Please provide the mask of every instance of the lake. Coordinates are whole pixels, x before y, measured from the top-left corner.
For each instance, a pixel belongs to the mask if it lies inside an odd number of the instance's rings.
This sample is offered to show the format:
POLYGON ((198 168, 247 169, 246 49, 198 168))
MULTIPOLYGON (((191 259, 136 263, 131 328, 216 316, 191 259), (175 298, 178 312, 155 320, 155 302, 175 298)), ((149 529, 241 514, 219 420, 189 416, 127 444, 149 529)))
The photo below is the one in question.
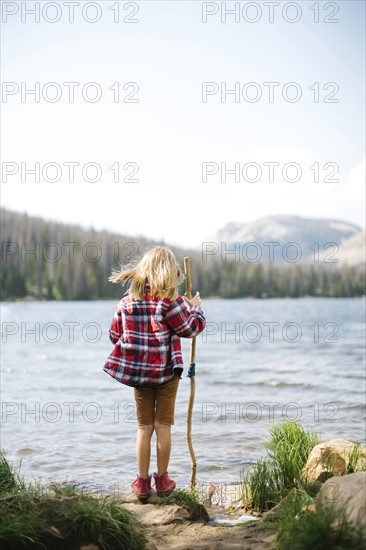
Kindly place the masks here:
MULTIPOLYGON (((193 417, 192 439, 197 461, 197 483, 204 485, 237 482, 244 471, 264 453, 269 426, 284 420, 299 420, 306 429, 316 431, 322 439, 343 438, 365 443, 365 299, 300 298, 296 299, 270 299, 204 300, 207 328, 197 339, 196 368, 196 394, 193 417)), ((21 472, 26 481, 39 480, 46 483, 51 480, 75 482, 97 491, 108 492, 127 489, 136 476, 135 447, 136 420, 132 388, 122 385, 103 372, 102 367, 113 346, 108 339, 108 331, 117 301, 88 301, 84 302, 7 302, 1 304, 2 326, 2 448, 9 460, 21 465, 21 472)), ((172 429, 172 451, 169 472, 179 487, 188 487, 191 471, 190 457, 186 442, 186 422, 190 380, 186 377, 189 361, 189 340, 182 340, 186 367, 178 390, 175 424, 172 429)), ((155 437, 152 446, 151 474, 156 469, 155 437)))

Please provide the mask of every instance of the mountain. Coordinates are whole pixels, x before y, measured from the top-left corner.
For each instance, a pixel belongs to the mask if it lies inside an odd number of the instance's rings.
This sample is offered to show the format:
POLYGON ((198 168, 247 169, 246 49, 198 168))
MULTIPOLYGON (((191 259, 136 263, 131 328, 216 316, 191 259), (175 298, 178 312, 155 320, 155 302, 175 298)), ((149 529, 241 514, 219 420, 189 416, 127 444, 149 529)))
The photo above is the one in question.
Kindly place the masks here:
MULTIPOLYGON (((340 266, 355 266, 366 265, 366 230, 362 230, 347 239, 343 240, 340 245, 337 255, 339 262, 340 266)), ((324 259, 329 252, 323 251, 320 255, 320 260, 324 259)))
MULTIPOLYGON (((348 259, 348 265, 358 265, 364 263, 363 242, 365 232, 355 224, 336 219, 320 219, 286 215, 274 215, 258 219, 250 223, 230 222, 206 241, 217 244, 222 257, 226 254, 229 259, 231 250, 235 250, 241 261, 246 260, 250 262, 298 263, 307 264, 321 261, 330 265, 336 265, 331 260, 341 260, 340 255, 342 249, 342 260, 348 259)), ((230 257, 235 260, 234 253, 230 257)))
MULTIPOLYGON (((102 230, 61 223, 22 213, 0 209, 0 227, 3 241, 0 256, 2 271, 1 300, 29 299, 44 300, 91 300, 110 299, 119 300, 126 289, 109 282, 110 271, 136 262, 146 249, 157 244, 141 237, 135 238, 102 230)), ((242 298, 270 298, 310 296, 323 297, 352 297, 365 295, 364 269, 351 266, 363 255, 358 252, 363 245, 363 232, 355 231, 353 225, 333 221, 333 233, 328 233, 318 219, 318 236, 324 234, 326 239, 333 237, 335 231, 352 235, 342 240, 338 255, 349 262, 329 263, 321 261, 303 265, 287 262, 279 264, 233 261, 232 255, 225 256, 219 253, 219 244, 209 246, 216 251, 205 258, 203 251, 172 248, 182 266, 184 256, 191 256, 193 290, 199 290, 203 297, 242 298)), ((251 224, 252 230, 247 232, 253 242, 254 237, 264 243, 274 239, 273 235, 283 244, 291 238, 297 238, 296 218, 290 216, 291 225, 285 217, 274 216, 251 224)), ((233 233, 235 239, 243 224, 231 224, 225 228, 229 237, 233 233)), ((238 242, 238 252, 242 253, 246 246, 238 242)), ((229 243, 220 240, 223 249, 229 243)), ((299 219, 298 226, 305 223, 299 219)))

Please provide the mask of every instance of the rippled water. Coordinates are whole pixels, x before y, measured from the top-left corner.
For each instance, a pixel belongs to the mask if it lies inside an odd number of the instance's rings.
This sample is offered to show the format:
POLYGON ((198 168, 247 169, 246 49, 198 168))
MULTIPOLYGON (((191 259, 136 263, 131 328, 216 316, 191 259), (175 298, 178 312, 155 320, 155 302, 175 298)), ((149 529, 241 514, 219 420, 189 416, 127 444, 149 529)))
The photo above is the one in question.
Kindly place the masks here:
MULTIPOLYGON (((197 458, 197 481, 203 485, 239 481, 241 472, 263 454, 268 427, 284 418, 300 420, 306 428, 315 430, 324 438, 340 437, 365 442, 365 355, 365 301, 361 299, 320 299, 305 298, 262 300, 206 300, 204 306, 208 327, 197 339, 196 395, 193 419, 193 443, 197 458)), ((34 479, 75 481, 105 491, 128 486, 136 475, 135 450, 136 419, 134 413, 133 389, 120 384, 101 370, 112 345, 108 338, 108 329, 116 304, 113 300, 90 302, 22 302, 2 304, 2 447, 9 459, 21 464, 21 471, 27 482, 34 479)), ((190 383, 184 373, 178 392, 175 425, 172 430, 173 444, 169 472, 181 487, 188 485, 190 477, 190 458, 186 443, 186 419, 190 383)), ((189 341, 185 340, 183 346, 187 365, 189 361, 189 341)), ((156 469, 155 439, 153 443, 151 471, 156 469)))

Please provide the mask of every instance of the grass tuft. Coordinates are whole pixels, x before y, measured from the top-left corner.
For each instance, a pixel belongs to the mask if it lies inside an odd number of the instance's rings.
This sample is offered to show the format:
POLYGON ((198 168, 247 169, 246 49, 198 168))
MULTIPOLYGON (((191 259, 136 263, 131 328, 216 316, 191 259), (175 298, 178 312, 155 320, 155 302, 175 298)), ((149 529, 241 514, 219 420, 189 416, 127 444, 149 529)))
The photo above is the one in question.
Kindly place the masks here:
POLYGON ((209 521, 209 516, 205 507, 201 504, 199 500, 199 496, 197 491, 193 489, 188 491, 180 489, 173 492, 170 496, 162 498, 161 505, 168 504, 175 504, 184 508, 190 513, 191 520, 196 521, 209 521))
POLYGON ((366 457, 362 448, 360 442, 355 442, 355 444, 349 458, 349 461, 347 469, 347 474, 363 471, 366 471, 366 457))
MULTIPOLYGON (((366 548, 365 535, 360 527, 347 519, 345 505, 341 508, 334 503, 326 503, 318 502, 315 497, 321 486, 320 483, 309 485, 301 478, 301 472, 313 447, 319 443, 317 435, 313 433, 306 433, 300 425, 294 422, 285 422, 278 426, 273 426, 269 429, 270 439, 266 446, 268 456, 259 460, 252 470, 246 473, 243 484, 243 501, 246 508, 262 512, 268 511, 278 504, 274 510, 265 516, 277 530, 276 550, 307 550, 311 549, 326 550, 345 550, 366 548)), ((357 442, 350 457, 347 473, 366 470, 365 456, 361 446, 357 442)))
POLYGON ((0 497, 1 497, 10 493, 15 493, 19 491, 24 487, 24 483, 19 474, 19 466, 18 470, 15 470, 13 465, 9 464, 4 455, 3 452, 0 452, 0 497))
POLYGON ((243 503, 246 509, 261 512, 269 510, 281 500, 282 496, 281 488, 277 473, 272 462, 267 459, 262 458, 245 474, 242 486, 243 503))
POLYGON ((43 535, 46 528, 46 522, 41 503, 32 495, 23 492, 18 494, 10 495, 1 498, 0 535, 0 543, 6 548, 10 550, 14 548, 34 548, 41 547, 43 535))
POLYGON ((293 488, 296 481, 300 478, 300 474, 307 461, 309 455, 311 451, 319 442, 318 436, 311 432, 306 432, 301 425, 295 422, 285 422, 277 426, 273 426, 269 427, 270 439, 266 446, 269 459, 273 461, 278 477, 278 481, 283 489, 287 491, 293 488))
POLYGON ((313 447, 319 443, 317 435, 313 433, 307 433, 300 424, 293 422, 285 422, 277 426, 269 427, 270 439, 266 445, 267 451, 267 457, 259 460, 244 476, 242 483, 243 502, 246 509, 262 512, 269 510, 287 496, 292 489, 298 486, 301 472, 306 463, 309 454, 313 447))
POLYGON ((67 484, 67 485, 56 482, 49 483, 48 488, 48 489, 52 491, 57 495, 60 496, 74 496, 78 494, 79 493, 80 495, 80 490, 78 490, 76 485, 74 484, 67 484))
POLYGON ((289 507, 281 519, 279 525, 276 548, 279 550, 307 550, 311 549, 328 550, 341 550, 360 549, 366 547, 366 540, 361 527, 349 522, 346 517, 345 510, 330 504, 318 503, 314 504, 314 509, 310 508, 303 509, 303 506, 306 502, 306 496, 302 495, 292 503, 292 507, 289 507))
POLYGON ((62 517, 63 523, 63 529, 67 537, 77 537, 87 542, 92 542, 99 545, 102 550, 116 550, 120 549, 139 550, 144 547, 146 541, 142 533, 140 525, 136 518, 127 510, 121 505, 115 502, 107 502, 104 500, 97 500, 93 497, 84 495, 80 498, 74 499, 72 504, 62 517))
POLYGON ((116 502, 96 498, 91 494, 78 492, 74 486, 62 487, 55 484, 51 485, 52 491, 44 492, 39 484, 26 486, 17 476, 7 462, 5 456, 1 454, 0 466, 1 484, 0 546, 9 550, 68 550, 79 549, 82 544, 94 543, 102 550, 142 550, 145 546, 146 542, 141 525, 132 513, 116 502))

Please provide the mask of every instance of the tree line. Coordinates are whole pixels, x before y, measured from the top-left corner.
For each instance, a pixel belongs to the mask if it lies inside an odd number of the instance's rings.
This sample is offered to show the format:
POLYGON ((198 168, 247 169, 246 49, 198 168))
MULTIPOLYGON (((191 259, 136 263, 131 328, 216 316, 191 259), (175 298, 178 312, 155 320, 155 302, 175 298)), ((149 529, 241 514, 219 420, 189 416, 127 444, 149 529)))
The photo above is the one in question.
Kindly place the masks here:
MULTIPOLYGON (((146 249, 159 243, 142 238, 134 238, 106 231, 98 231, 74 225, 61 223, 2 209, 1 214, 2 245, 1 250, 1 300, 9 300, 29 298, 51 300, 78 300, 119 299, 126 290, 108 281, 111 270, 138 260, 146 249)), ((335 297, 355 297, 365 295, 364 270, 360 267, 340 267, 321 263, 305 265, 292 264, 280 265, 272 263, 224 260, 218 255, 203 257, 200 251, 171 247, 183 268, 183 256, 191 256, 193 287, 198 289, 203 297, 238 298, 243 297, 265 298, 310 296, 335 297)))

